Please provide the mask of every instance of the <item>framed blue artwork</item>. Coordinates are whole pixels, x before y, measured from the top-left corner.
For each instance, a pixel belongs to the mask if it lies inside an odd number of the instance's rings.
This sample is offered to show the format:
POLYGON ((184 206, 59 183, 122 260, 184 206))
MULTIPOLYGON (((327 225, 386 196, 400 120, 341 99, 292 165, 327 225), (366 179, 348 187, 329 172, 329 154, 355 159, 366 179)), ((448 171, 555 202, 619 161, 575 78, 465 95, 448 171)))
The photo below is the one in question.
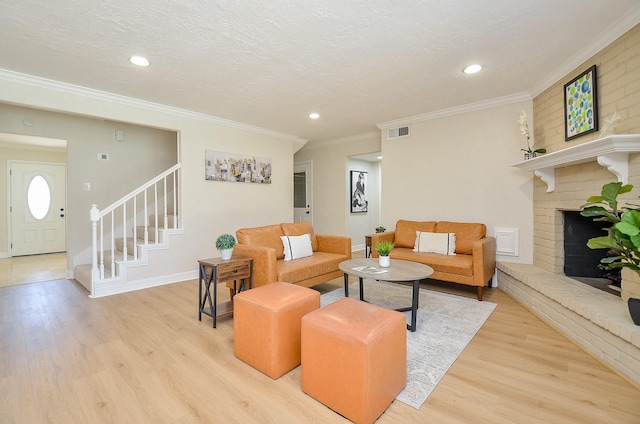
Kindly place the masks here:
POLYGON ((565 136, 565 140, 568 141, 575 138, 598 130, 597 86, 596 66, 595 65, 564 85, 565 136))

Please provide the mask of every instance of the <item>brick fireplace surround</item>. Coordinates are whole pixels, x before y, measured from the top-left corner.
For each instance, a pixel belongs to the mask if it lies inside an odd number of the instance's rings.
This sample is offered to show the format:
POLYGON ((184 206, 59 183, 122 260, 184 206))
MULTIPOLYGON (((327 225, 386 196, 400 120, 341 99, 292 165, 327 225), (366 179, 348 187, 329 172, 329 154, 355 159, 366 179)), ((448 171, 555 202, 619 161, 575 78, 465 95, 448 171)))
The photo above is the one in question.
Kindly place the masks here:
POLYGON ((542 319, 635 384, 640 386, 640 326, 635 326, 631 320, 627 306, 619 297, 581 283, 563 274, 564 259, 563 244, 563 210, 579 210, 589 196, 599 194, 603 185, 619 178, 634 185, 634 191, 625 199, 636 200, 640 194, 640 155, 633 152, 640 152, 640 136, 616 136, 597 140, 559 152, 514 165, 524 171, 533 171, 537 177, 534 181, 534 265, 499 262, 497 266, 499 287, 542 319), (617 164, 611 166, 611 160, 617 164))

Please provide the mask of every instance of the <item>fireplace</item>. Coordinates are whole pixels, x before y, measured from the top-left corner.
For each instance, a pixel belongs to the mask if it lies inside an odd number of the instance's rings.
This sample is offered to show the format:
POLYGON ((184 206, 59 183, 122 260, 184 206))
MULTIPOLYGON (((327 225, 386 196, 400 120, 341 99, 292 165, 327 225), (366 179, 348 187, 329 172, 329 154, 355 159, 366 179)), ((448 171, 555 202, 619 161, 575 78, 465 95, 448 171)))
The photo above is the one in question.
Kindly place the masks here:
POLYGON ((564 274, 577 280, 613 294, 619 295, 619 289, 621 281, 620 269, 612 269, 601 263, 601 259, 609 254, 615 254, 615 252, 609 252, 605 249, 590 249, 587 245, 588 239, 605 235, 610 224, 606 222, 595 221, 591 218, 582 216, 579 211, 568 211, 563 211, 564 274))
MULTIPOLYGON (((626 304, 620 298, 589 286, 577 280, 590 277, 565 276, 565 260, 572 261, 571 257, 565 259, 564 222, 566 217, 576 213, 589 197, 600 193, 602 186, 616 179, 623 182, 631 181, 637 190, 640 186, 640 143, 640 135, 613 135, 574 146, 513 165, 524 171, 534 171, 535 179, 533 197, 534 233, 534 264, 525 264, 497 262, 499 287, 538 316, 625 376, 640 385, 640 340, 638 327, 632 323, 626 304)), ((598 222, 593 236, 603 235, 604 222, 598 222)), ((585 250, 574 255, 581 257, 593 252, 585 250)), ((585 239, 573 243, 577 246, 586 244, 585 239)), ((588 230, 578 229, 576 233, 584 233, 588 230)), ((582 238, 589 238, 588 234, 582 234, 582 238)))

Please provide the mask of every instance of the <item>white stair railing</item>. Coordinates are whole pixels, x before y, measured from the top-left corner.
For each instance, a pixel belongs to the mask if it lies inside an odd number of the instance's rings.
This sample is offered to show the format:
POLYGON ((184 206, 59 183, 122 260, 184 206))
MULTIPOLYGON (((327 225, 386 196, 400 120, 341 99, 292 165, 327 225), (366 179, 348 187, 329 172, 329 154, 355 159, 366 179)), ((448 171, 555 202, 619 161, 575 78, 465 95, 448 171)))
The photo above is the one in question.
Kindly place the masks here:
POLYGON ((146 245, 150 245, 149 236, 150 221, 148 214, 149 209, 153 211, 154 235, 151 245, 160 243, 159 226, 164 230, 181 228, 181 221, 178 190, 179 186, 181 165, 180 162, 104 209, 100 210, 93 204, 90 211, 90 218, 92 225, 92 292, 95 292, 95 283, 100 280, 117 277, 116 262, 128 262, 130 254, 135 262, 138 258, 138 252, 139 238, 146 245), (133 227, 133 252, 128 252, 127 241, 127 229, 133 227), (123 238, 122 259, 117 259, 116 239, 120 234, 123 238), (143 230, 138 234, 138 202, 142 203, 142 214, 143 230), (109 254, 110 263, 107 268, 111 271, 105 275, 105 249, 109 254), (173 215, 173 219, 169 227, 169 215, 173 215), (105 233, 105 219, 108 228, 105 233), (160 188, 161 198, 157 197, 160 188))

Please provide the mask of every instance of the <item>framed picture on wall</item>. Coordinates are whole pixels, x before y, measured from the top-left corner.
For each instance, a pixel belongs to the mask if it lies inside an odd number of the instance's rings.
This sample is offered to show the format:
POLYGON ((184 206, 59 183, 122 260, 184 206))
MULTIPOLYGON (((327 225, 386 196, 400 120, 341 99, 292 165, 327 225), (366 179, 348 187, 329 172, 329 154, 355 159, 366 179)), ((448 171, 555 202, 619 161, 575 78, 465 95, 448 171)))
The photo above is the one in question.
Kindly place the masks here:
POLYGON ((266 184, 271 184, 271 175, 272 167, 270 158, 267 158, 229 153, 210 150, 205 150, 205 180, 210 181, 221 181, 251 183, 266 184))
POLYGON ((596 66, 595 65, 564 85, 565 136, 565 140, 568 141, 575 138, 598 130, 597 86, 596 66))
POLYGON ((368 210, 368 202, 366 198, 367 172, 361 171, 350 171, 350 191, 351 195, 350 208, 350 213, 366 213, 368 210))

